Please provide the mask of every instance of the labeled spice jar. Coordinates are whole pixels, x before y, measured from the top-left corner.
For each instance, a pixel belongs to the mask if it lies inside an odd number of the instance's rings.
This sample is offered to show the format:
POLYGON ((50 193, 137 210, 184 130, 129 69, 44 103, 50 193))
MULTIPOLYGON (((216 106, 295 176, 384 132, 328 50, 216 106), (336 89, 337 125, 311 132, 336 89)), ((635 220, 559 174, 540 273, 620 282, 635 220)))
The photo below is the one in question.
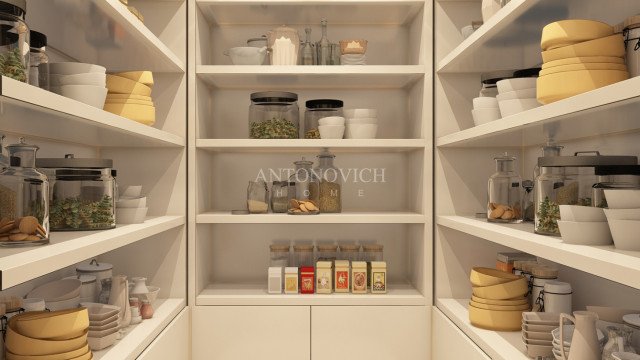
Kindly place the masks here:
POLYGON ((284 290, 285 294, 297 294, 299 291, 298 286, 299 282, 298 275, 298 267, 286 267, 285 269, 284 290))
POLYGON ((314 169, 314 173, 318 178, 319 181, 317 198, 321 214, 322 213, 340 213, 342 210, 342 178, 340 170, 334 166, 333 161, 336 156, 332 154, 325 148, 324 150, 318 157, 319 162, 317 167, 314 169))
POLYGON ((320 134, 318 128, 319 124, 318 120, 322 118, 336 116, 343 117, 343 108, 344 104, 342 100, 328 99, 315 99, 306 101, 305 105, 306 107, 304 118, 304 138, 309 139, 320 139, 320 134))
POLYGON ((266 182, 259 180, 257 181, 250 181, 247 190, 247 207, 250 214, 262 214, 267 213, 269 208, 268 201, 268 190, 266 182))
POLYGON ((544 289, 545 284, 550 281, 557 280, 558 276, 558 269, 543 265, 537 265, 532 267, 531 274, 532 272, 532 291, 533 311, 539 311, 542 307, 543 298, 542 294, 544 289))
POLYGON ((29 70, 30 58, 29 54, 30 42, 30 31, 25 21, 26 5, 26 1, 22 0, 11 0, 9 1, 0 1, 0 75, 8 77, 26 83, 29 79, 29 70))
POLYGON ((318 261, 316 265, 316 293, 321 294, 331 294, 333 289, 332 280, 332 261, 318 261))
MULTIPOLYGON (((309 201, 317 205, 318 204, 319 186, 319 179, 313 171, 312 168, 313 162, 306 160, 304 157, 300 160, 294 162, 295 168, 295 172, 291 176, 289 180, 295 184, 295 192, 294 199, 301 201, 309 201)), ((309 211, 306 213, 318 213, 318 211, 309 211)))
POLYGON ((314 256, 313 252, 314 248, 314 245, 309 245, 302 244, 293 246, 294 250, 294 261, 293 265, 297 267, 313 267, 314 263, 314 256))
POLYGON ((37 146, 26 144, 22 137, 19 143, 7 146, 11 166, 0 172, 0 246, 18 246, 39 245, 49 243, 49 185, 46 175, 35 169, 37 146))
POLYGON ((335 284, 334 288, 336 293, 348 293, 350 290, 350 262, 346 260, 336 260, 334 267, 334 280, 335 284))
POLYGON ((36 31, 31 30, 30 35, 30 53, 29 84, 35 86, 48 90, 49 88, 49 58, 46 51, 47 41, 46 35, 36 31))
POLYGON ((357 294, 367 294, 367 266, 366 262, 360 261, 351 261, 352 271, 352 293, 357 294))
MULTIPOLYGON (((368 273, 371 274, 372 268, 372 262, 377 261, 383 261, 383 245, 379 244, 366 244, 362 246, 363 251, 362 256, 362 260, 366 261, 367 265, 368 273)), ((371 277, 368 277, 367 282, 368 287, 371 287, 371 277)))
POLYGON ((304 266, 300 268, 300 293, 305 294, 314 294, 314 266, 304 266))
POLYGON ((271 208, 274 213, 286 213, 290 205, 290 201, 293 197, 293 191, 295 188, 295 184, 288 181, 273 181, 270 194, 271 198, 271 208))
POLYGON ((283 272, 283 267, 268 267, 268 294, 282 294, 283 272))
POLYGON ((328 261, 332 263, 332 264, 336 261, 337 257, 338 246, 333 244, 317 244, 316 247, 316 261, 328 261))
POLYGON ((290 263, 290 245, 286 244, 270 244, 270 267, 288 267, 290 263))
POLYGON ((494 158, 496 162, 496 172, 488 179, 488 196, 487 219, 490 222, 515 223, 522 222, 523 218, 522 199, 522 182, 520 177, 515 170, 515 157, 505 155, 494 158))
POLYGON ((371 288, 371 294, 382 294, 387 292, 386 279, 387 281, 386 272, 386 262, 382 261, 371 261, 371 274, 370 278, 371 288))
POLYGON ((107 159, 75 158, 73 154, 68 154, 63 158, 43 158, 36 161, 37 166, 46 174, 49 180, 50 198, 50 222, 52 231, 71 231, 102 230, 115 228, 115 180, 112 176, 113 160, 107 159))
POLYGON ((352 244, 339 244, 339 253, 338 258, 342 260, 347 260, 352 262, 360 260, 360 245, 352 244))
POLYGON ((250 94, 251 102, 249 113, 249 138, 254 139, 295 139, 299 138, 299 110, 297 102, 298 94, 287 92, 267 91, 269 92, 259 92, 250 94))

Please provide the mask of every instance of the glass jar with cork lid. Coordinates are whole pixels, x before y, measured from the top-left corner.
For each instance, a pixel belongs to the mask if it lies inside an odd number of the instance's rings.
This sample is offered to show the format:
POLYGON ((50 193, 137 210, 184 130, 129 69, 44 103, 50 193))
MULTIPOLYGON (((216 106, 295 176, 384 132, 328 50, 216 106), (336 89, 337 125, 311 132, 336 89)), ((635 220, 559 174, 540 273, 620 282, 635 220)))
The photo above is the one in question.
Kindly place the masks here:
POLYGON ((314 245, 299 244, 293 246, 294 252, 294 262, 293 266, 300 267, 314 267, 314 245))
POLYGON ((339 254, 338 256, 340 260, 347 260, 352 262, 360 260, 360 245, 352 244, 339 244, 339 254))

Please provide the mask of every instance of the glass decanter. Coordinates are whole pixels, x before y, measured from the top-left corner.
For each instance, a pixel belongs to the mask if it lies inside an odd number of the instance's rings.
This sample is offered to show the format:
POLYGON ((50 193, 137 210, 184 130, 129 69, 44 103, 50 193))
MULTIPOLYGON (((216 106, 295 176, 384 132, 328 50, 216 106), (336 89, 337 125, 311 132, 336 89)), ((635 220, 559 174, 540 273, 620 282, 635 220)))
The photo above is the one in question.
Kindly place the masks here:
POLYGON ((305 41, 302 45, 301 50, 301 65, 316 65, 315 57, 315 53, 313 44, 311 42, 311 28, 306 28, 305 31, 306 36, 305 41))
POLYGON ((317 65, 331 65, 331 44, 327 36, 327 25, 328 23, 326 19, 322 19, 321 23, 322 29, 322 36, 320 40, 316 45, 317 55, 317 65))

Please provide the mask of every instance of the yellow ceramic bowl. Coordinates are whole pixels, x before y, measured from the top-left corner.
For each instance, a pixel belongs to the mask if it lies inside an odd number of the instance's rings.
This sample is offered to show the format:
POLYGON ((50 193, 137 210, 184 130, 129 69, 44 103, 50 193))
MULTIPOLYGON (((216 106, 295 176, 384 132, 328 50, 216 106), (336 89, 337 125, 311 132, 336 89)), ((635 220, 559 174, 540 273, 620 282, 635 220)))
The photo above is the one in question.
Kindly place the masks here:
POLYGON ((7 352, 6 357, 7 360, 57 360, 80 359, 86 359, 87 354, 90 354, 90 350, 88 344, 86 344, 79 349, 68 352, 56 354, 48 355, 20 355, 7 352))
POLYGON ((613 35, 614 33, 613 27, 605 23, 591 20, 578 20, 564 20, 551 23, 545 26, 542 31, 541 42, 541 48, 544 50, 560 47, 563 45, 580 43, 613 35))
POLYGON ((478 303, 489 305, 496 305, 507 306, 522 305, 527 304, 528 306, 528 299, 524 297, 515 299, 499 300, 493 300, 480 298, 472 295, 471 300, 478 303))
POLYGON ((558 66, 577 64, 603 63, 625 64, 625 59, 620 57, 602 56, 590 56, 588 57, 575 57, 557 60, 548 62, 542 65, 543 70, 558 66))
POLYGON ((17 332, 24 336, 36 339, 59 339, 63 340, 78 337, 88 328, 89 324, 88 312, 86 308, 76 308, 73 309, 49 312, 29 312, 20 317, 15 320, 15 328, 17 332))
POLYGON ((472 325, 484 329, 496 331, 521 331, 522 321, 522 315, 523 311, 500 311, 480 309, 473 306, 469 306, 469 319, 472 325))
POLYGON ((581 57, 603 56, 624 58, 626 51, 624 45, 624 37, 620 34, 614 35, 580 43, 573 45, 562 47, 546 51, 542 51, 542 56, 544 63, 568 58, 581 57))
POLYGON ((522 297, 528 292, 528 283, 525 277, 520 278, 506 283, 483 287, 475 286, 473 288, 473 295, 481 298, 493 300, 504 300, 522 297))
POLYGON ((105 103, 104 110, 129 119, 142 123, 146 125, 153 125, 155 122, 155 107, 151 106, 136 104, 127 104, 109 103, 105 103))
POLYGON ((610 85, 628 79, 630 74, 626 71, 608 70, 582 70, 580 71, 574 71, 555 73, 539 77, 537 81, 537 98, 540 103, 547 104, 567 98, 602 87, 610 85))
POLYGON ((134 104, 139 105, 154 106, 154 102, 146 100, 130 99, 106 99, 105 104, 134 104))
POLYGON ((625 64, 607 63, 585 63, 581 64, 572 64, 556 66, 554 67, 545 69, 540 71, 539 76, 542 76, 557 73, 573 71, 588 70, 608 70, 627 71, 627 68, 625 64))
POLYGON ((124 94, 108 93, 106 99, 107 101, 112 100, 139 100, 152 102, 152 100, 153 100, 151 96, 147 96, 130 94, 124 94))
POLYGON ((129 71, 131 72, 126 72, 114 73, 114 75, 126 78, 143 84, 149 86, 153 86, 154 82, 153 77, 153 73, 150 71, 129 71))
POLYGON ((470 276, 470 281, 473 286, 488 286, 500 284, 512 281, 517 279, 521 277, 510 273, 495 269, 491 268, 478 267, 474 267, 471 271, 470 276))
POLYGON ((65 340, 47 340, 35 339, 21 335, 15 329, 15 319, 23 314, 13 317, 9 322, 5 342, 6 350, 14 354, 23 355, 48 355, 64 353, 79 349, 87 343, 87 338, 88 330, 82 335, 76 338, 65 340))
POLYGON ((109 93, 126 94, 130 94, 146 96, 151 96, 151 88, 148 86, 136 81, 127 78, 114 75, 107 74, 106 79, 106 83, 109 93))
POLYGON ((476 302, 472 300, 469 305, 481 309, 489 310, 504 311, 529 311, 530 309, 529 304, 511 305, 492 305, 476 302))

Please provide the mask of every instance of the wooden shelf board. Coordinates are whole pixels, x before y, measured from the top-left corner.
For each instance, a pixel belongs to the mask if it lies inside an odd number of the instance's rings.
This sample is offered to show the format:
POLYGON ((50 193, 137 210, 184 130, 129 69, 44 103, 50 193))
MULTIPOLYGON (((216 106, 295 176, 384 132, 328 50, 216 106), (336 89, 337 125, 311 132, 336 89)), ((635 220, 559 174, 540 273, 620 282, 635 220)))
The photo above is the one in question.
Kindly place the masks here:
POLYGON ((338 214, 300 215, 300 216, 284 214, 265 214, 233 215, 229 212, 209 212, 197 215, 197 223, 202 224, 380 224, 417 224, 426 222, 426 216, 422 214, 407 212, 347 212, 338 214))
POLYGON ((285 152, 318 151, 324 148, 329 148, 334 152, 402 152, 420 150, 425 148, 427 141, 423 139, 285 139, 281 140, 261 139, 198 139, 196 142, 196 148, 214 152, 285 152))

